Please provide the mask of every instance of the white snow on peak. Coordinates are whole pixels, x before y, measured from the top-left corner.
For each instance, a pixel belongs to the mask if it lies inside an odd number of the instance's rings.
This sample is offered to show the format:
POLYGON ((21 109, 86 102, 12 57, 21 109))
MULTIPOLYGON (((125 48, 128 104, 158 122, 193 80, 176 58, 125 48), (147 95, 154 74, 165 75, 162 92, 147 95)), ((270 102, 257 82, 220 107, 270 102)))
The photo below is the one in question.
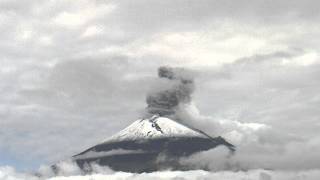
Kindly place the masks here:
POLYGON ((136 121, 126 128, 122 130, 116 134, 105 140, 104 142, 110 142, 128 140, 137 140, 154 138, 175 137, 198 137, 207 138, 206 136, 179 123, 175 121, 165 117, 160 117, 156 115, 155 115, 150 118, 146 119, 141 119, 136 121))

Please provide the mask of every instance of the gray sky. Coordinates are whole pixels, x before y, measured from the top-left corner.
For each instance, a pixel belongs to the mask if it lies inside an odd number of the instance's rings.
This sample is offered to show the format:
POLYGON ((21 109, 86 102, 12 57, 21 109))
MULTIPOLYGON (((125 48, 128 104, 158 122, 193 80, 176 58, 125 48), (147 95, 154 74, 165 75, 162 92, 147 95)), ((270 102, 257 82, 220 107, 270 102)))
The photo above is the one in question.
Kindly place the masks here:
MULTIPOLYGON (((234 143, 259 157, 262 148, 269 154, 282 152, 291 160, 297 155, 311 151, 320 152, 319 128, 320 86, 319 80, 320 74, 319 53, 320 43, 317 39, 320 35, 319 15, 319 1, 284 0, 280 1, 266 1, 170 0, 107 1, 97 0, 57 0, 53 1, 31 0, 26 1, 10 0, 0 0, 0 9, 0 165, 10 165, 22 169, 32 169, 43 163, 51 163, 70 156, 99 142, 128 125, 140 117, 145 107, 145 95, 153 88, 157 87, 157 67, 166 65, 189 68, 196 72, 195 82, 196 89, 193 95, 193 104, 189 108, 192 117, 190 122, 214 135, 223 135, 234 143), (290 152, 290 150, 301 145, 305 147, 300 151, 290 152)), ((314 162, 309 166, 302 167, 298 165, 292 168, 318 168, 320 163, 314 162)), ((312 154, 305 159, 320 162, 319 158, 312 154)), ((292 161, 286 161, 277 167, 281 168, 292 161)))

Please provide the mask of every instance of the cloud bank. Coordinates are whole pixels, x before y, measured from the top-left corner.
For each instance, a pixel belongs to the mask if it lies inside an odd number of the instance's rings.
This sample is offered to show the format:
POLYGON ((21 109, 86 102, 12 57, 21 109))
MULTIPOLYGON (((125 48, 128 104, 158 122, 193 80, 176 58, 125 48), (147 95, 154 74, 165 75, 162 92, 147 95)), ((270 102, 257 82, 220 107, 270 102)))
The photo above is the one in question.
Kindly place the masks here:
POLYGON ((101 180, 109 179, 112 180, 132 179, 143 180, 149 180, 153 179, 160 180, 170 179, 174 180, 178 179, 185 180, 192 180, 197 179, 201 180, 212 179, 225 179, 240 180, 244 179, 257 180, 278 180, 276 179, 287 180, 297 179, 306 180, 317 180, 320 176, 320 170, 296 171, 281 171, 261 170, 261 169, 246 171, 236 171, 238 172, 228 171, 212 172, 200 170, 188 171, 165 171, 149 173, 136 174, 132 173, 118 172, 113 172, 109 170, 103 169, 97 169, 100 173, 95 173, 88 175, 74 174, 70 174, 70 167, 63 167, 69 171, 63 174, 53 177, 40 177, 15 172, 14 168, 6 167, 0 167, 0 179, 3 180, 44 180, 42 179, 51 180, 92 180, 90 179, 101 180))
MULTIPOLYGON (((190 95, 193 101, 185 104, 177 111, 182 120, 191 124, 214 136, 221 135, 237 146, 239 154, 230 163, 239 163, 248 168, 271 168, 288 169, 292 171, 318 169, 319 135, 319 125, 320 85, 318 79, 320 74, 319 57, 319 41, 314 37, 319 37, 319 1, 282 1, 217 1, 213 0, 187 1, 174 0, 154 1, 105 1, 80 0, 76 2, 63 0, 51 1, 32 0, 23 2, 16 0, 2 0, 0 4, 0 55, 0 165, 10 165, 20 169, 35 169, 43 163, 51 164, 76 154, 117 132, 140 117, 145 109, 145 95, 156 87, 168 88, 167 78, 162 78, 164 86, 159 86, 159 81, 155 74, 159 66, 183 67, 196 72, 197 76, 194 81, 197 87, 190 95)), ((210 155, 211 152, 202 152, 194 161, 210 155)), ((206 166, 216 167, 206 162, 206 166)))

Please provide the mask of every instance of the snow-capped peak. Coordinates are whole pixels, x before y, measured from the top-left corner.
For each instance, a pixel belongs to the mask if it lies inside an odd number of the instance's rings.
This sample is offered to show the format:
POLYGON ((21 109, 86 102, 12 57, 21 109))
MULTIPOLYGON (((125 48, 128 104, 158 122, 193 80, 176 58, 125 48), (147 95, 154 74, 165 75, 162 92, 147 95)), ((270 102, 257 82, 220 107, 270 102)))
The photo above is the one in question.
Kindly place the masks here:
POLYGON ((175 121, 165 117, 161 117, 157 115, 155 115, 150 118, 146 119, 140 119, 136 121, 126 128, 122 130, 116 134, 105 140, 104 142, 110 142, 128 140, 137 140, 154 138, 177 137, 199 137, 206 138, 206 136, 205 135, 201 133, 191 129, 175 121))

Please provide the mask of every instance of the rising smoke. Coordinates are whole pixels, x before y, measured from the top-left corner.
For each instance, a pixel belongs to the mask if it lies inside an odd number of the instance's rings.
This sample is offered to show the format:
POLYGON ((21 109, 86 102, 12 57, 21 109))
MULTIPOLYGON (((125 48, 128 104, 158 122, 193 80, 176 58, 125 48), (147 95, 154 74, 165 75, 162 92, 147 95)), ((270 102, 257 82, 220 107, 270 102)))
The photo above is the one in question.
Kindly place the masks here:
POLYGON ((183 68, 175 68, 164 66, 158 68, 158 78, 164 79, 168 82, 165 88, 162 88, 155 90, 147 96, 146 100, 147 106, 147 112, 150 114, 157 114, 161 116, 168 116, 176 114, 178 106, 182 104, 186 104, 191 102, 191 96, 194 90, 194 83, 193 76, 192 72, 187 70, 183 68))

